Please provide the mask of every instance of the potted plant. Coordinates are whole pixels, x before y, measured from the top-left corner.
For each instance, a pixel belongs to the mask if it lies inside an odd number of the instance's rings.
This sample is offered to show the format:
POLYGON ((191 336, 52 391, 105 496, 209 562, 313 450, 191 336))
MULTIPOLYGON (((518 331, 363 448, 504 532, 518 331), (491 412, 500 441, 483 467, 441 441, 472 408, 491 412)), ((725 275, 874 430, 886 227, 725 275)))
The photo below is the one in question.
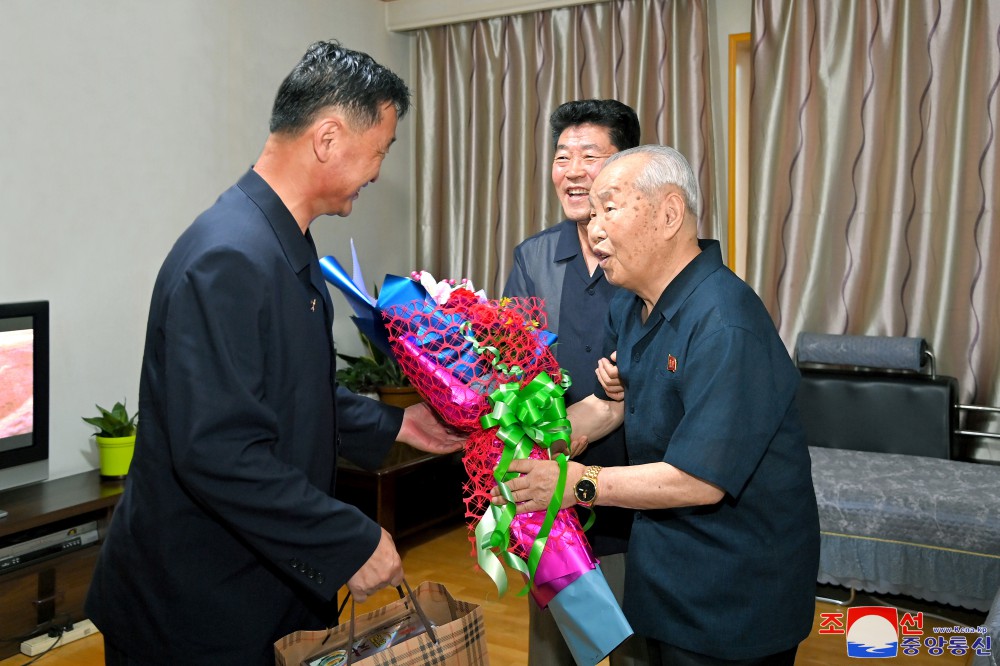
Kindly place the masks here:
POLYGON ((134 450, 138 417, 138 411, 130 416, 124 402, 117 402, 111 410, 95 405, 100 415, 91 417, 82 417, 84 421, 98 429, 95 435, 100 457, 100 475, 108 478, 124 478, 128 471, 134 450))
POLYGON ((366 356, 355 356, 338 353, 337 356, 349 365, 338 369, 336 375, 337 381, 353 392, 364 394, 376 394, 384 402, 403 407, 419 402, 420 398, 394 358, 384 353, 363 334, 359 334, 367 352, 366 356))

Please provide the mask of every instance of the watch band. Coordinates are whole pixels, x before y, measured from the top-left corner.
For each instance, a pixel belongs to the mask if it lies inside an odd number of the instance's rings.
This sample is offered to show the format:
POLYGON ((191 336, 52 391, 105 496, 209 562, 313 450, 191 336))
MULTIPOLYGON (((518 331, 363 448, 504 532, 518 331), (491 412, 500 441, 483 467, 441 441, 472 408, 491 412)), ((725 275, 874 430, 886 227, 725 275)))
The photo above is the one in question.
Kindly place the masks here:
POLYGON ((598 486, 597 477, 603 467, 594 465, 596 466, 588 466, 585 470, 580 480, 577 484, 577 489, 576 496, 579 504, 588 508, 592 507, 596 501, 598 494, 598 486), (581 498, 579 490, 582 482, 589 481, 589 485, 593 486, 593 493, 591 497, 585 500, 581 498))

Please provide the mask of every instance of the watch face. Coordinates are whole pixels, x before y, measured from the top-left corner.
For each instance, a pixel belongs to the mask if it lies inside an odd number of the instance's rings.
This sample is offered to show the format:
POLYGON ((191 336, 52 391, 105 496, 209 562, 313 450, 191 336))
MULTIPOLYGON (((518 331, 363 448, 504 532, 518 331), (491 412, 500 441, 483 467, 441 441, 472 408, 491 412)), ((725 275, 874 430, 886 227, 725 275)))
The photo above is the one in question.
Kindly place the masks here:
POLYGON ((597 488, 595 483, 591 479, 583 478, 578 481, 575 487, 575 495, 577 500, 582 503, 587 503, 593 501, 597 493, 597 488))

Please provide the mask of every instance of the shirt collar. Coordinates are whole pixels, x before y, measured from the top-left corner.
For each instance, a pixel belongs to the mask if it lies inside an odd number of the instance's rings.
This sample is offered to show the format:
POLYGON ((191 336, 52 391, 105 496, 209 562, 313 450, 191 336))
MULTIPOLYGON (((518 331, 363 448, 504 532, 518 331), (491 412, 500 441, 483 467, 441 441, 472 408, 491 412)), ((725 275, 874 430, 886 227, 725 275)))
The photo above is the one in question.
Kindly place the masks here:
POLYGON ((240 178, 237 185, 257 206, 268 220, 282 248, 288 262, 296 273, 307 267, 315 258, 315 250, 309 232, 303 233, 292 215, 280 198, 262 177, 251 168, 240 178))
POLYGON ((554 262, 559 262, 576 257, 581 251, 576 221, 566 219, 562 222, 559 231, 559 236, 554 256, 554 262))
POLYGON ((653 310, 659 312, 667 321, 671 320, 687 299, 706 278, 723 266, 721 255, 721 246, 718 240, 704 239, 699 239, 700 253, 682 269, 680 273, 674 277, 658 300, 653 310))

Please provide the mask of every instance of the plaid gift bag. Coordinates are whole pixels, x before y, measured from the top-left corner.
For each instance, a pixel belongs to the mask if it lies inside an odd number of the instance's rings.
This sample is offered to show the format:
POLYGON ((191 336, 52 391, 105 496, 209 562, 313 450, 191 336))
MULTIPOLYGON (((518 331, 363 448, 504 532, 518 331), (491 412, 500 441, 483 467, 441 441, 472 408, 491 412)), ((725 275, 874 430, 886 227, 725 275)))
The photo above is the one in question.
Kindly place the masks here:
POLYGON ((342 666, 349 663, 353 666, 419 666, 430 665, 453 666, 489 666, 483 612, 479 605, 454 599, 443 584, 424 581, 411 594, 378 609, 354 618, 352 609, 352 621, 321 631, 298 631, 284 637, 275 643, 276 666, 342 666), (411 629, 418 625, 413 635, 367 656, 357 654, 375 642, 364 637, 374 634, 381 639, 395 628, 411 629), (353 646, 353 654, 348 654, 349 646, 353 646))

